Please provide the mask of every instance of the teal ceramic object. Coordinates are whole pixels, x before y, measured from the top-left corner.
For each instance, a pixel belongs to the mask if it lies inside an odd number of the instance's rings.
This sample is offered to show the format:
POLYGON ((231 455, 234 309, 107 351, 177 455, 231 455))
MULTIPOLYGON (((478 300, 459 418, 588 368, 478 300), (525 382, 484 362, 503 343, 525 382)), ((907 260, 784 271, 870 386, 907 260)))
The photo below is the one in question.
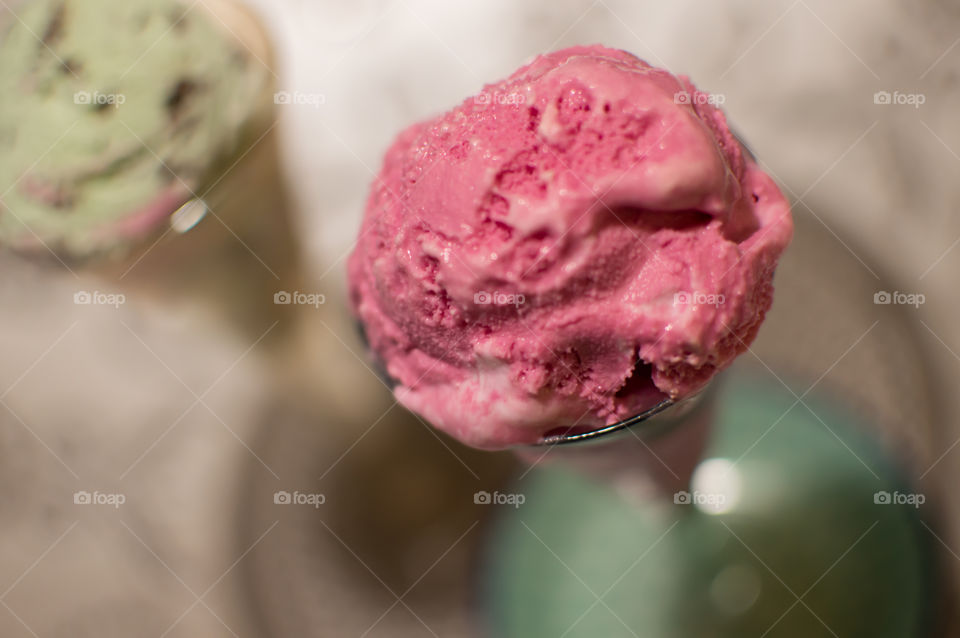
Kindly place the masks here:
POLYGON ((521 508, 505 508, 492 533, 484 560, 483 593, 489 635, 501 638, 629 638, 637 635, 646 638, 810 638, 829 637, 914 638, 925 635, 934 580, 927 545, 932 535, 921 525, 924 507, 892 463, 852 417, 822 398, 804 397, 808 409, 769 376, 734 367, 719 393, 713 438, 688 493, 640 504, 625 499, 612 487, 560 466, 534 469, 513 488, 527 497, 521 508))

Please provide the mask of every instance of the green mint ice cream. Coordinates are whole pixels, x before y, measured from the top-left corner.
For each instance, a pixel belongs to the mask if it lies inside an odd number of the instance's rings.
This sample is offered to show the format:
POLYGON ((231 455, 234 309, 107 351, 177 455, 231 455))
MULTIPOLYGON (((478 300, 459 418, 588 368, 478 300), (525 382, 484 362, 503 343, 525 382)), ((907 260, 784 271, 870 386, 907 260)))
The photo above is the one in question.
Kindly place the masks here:
POLYGON ((89 256, 125 246, 151 233, 181 205, 206 190, 268 127, 272 104, 272 73, 264 63, 267 45, 251 50, 237 38, 246 38, 250 20, 239 26, 206 11, 203 4, 191 5, 175 0, 36 0, 21 8, 0 42, 0 244, 24 250, 44 246, 71 256, 89 256))

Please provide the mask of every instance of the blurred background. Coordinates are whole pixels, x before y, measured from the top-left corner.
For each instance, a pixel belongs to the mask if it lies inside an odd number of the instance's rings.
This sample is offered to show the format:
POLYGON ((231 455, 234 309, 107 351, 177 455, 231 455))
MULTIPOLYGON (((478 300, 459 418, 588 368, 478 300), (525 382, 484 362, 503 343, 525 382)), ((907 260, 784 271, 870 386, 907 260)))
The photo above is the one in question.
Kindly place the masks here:
MULTIPOLYGON (((274 112, 264 134, 224 174, 225 208, 256 209, 281 239, 259 246, 263 228, 233 232, 231 217, 204 218, 193 231, 144 246, 121 270, 3 254, 0 284, 0 477, 0 628, 3 636, 491 636, 483 575, 503 506, 474 502, 479 492, 527 494, 528 468, 510 454, 470 451, 401 409, 371 369, 345 305, 344 262, 360 223, 369 184, 391 139, 404 126, 450 107, 538 53, 576 44, 603 43, 692 78, 701 89, 720 96, 731 123, 793 202, 798 234, 778 273, 775 307, 743 366, 801 399, 814 387, 852 412, 925 498, 920 533, 935 565, 936 635, 951 635, 960 549, 960 506, 953 491, 960 478, 960 323, 960 215, 960 121, 960 5, 944 0, 878 2, 809 0, 652 3, 616 0, 499 2, 249 0, 272 42, 273 55, 254 56, 275 82, 274 112), (203 252, 218 241, 247 286, 239 296, 220 287, 203 252), (77 292, 124 295, 121 304, 75 304, 77 292), (301 293, 318 302, 275 306, 277 293, 301 293), (884 293, 922 296, 923 304, 884 303, 884 293), (179 293, 183 281, 199 282, 193 295, 179 293), (252 198, 242 188, 261 183, 252 198)), ((26 3, 0 0, 0 28, 16 24, 26 3)), ((764 635, 820 635, 791 633, 789 616, 764 635)), ((206 8, 207 0, 186 1, 184 15, 206 8)), ((794 608, 804 587, 782 605, 794 608)))

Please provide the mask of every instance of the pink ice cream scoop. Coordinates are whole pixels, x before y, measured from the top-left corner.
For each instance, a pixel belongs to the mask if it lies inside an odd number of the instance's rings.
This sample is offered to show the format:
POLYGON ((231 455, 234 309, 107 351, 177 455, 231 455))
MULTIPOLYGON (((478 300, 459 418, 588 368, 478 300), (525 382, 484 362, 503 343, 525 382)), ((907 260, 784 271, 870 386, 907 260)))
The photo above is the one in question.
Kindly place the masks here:
POLYGON ((542 56, 443 115, 404 130, 389 149, 371 192, 358 242, 348 264, 351 300, 372 348, 396 383, 395 394, 403 405, 469 445, 490 449, 534 442, 557 428, 590 429, 622 421, 669 397, 676 401, 694 394, 750 345, 771 303, 774 268, 792 233, 789 205, 772 180, 744 152, 711 99, 685 79, 653 67, 623 51, 591 46, 570 48, 542 56))

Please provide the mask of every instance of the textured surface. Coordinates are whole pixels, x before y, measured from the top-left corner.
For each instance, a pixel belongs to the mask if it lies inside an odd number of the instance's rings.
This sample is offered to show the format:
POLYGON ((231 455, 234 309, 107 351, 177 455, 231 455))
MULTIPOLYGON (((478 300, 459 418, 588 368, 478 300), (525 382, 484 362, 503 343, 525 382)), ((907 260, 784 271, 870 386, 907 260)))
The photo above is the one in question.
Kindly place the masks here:
POLYGON ((546 431, 573 425, 588 428, 624 420, 668 396, 677 399, 697 391, 751 342, 771 302, 773 269, 792 232, 788 205, 773 182, 741 151, 721 112, 686 80, 652 67, 625 52, 595 46, 572 48, 544 55, 440 117, 409 128, 395 140, 373 185, 364 224, 349 266, 352 300, 373 348, 400 385, 395 392, 403 404, 463 441, 485 448, 535 441, 546 431))

